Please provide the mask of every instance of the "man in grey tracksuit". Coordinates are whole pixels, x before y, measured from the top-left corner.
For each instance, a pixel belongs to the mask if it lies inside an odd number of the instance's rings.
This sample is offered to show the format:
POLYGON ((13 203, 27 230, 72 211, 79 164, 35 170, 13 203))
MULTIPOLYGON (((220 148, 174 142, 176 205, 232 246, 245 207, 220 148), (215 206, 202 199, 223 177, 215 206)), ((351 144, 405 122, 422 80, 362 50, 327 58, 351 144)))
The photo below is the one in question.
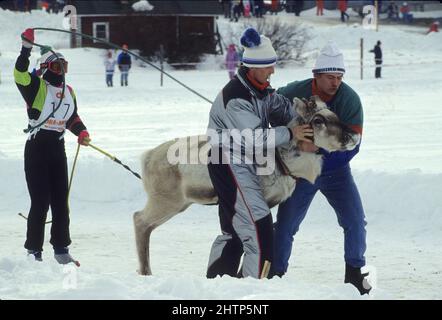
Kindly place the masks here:
POLYGON ((286 126, 296 115, 291 101, 270 89, 268 79, 273 72, 277 57, 269 39, 257 33, 253 28, 246 30, 240 41, 244 47, 243 64, 238 73, 222 90, 216 98, 211 108, 208 129, 208 134, 212 147, 208 167, 210 177, 219 198, 219 215, 222 234, 217 237, 212 245, 206 277, 212 278, 226 274, 232 276, 262 278, 267 276, 266 271, 272 260, 273 233, 271 212, 264 198, 260 183, 258 169, 254 160, 258 153, 263 153, 263 149, 274 148, 287 143, 294 137, 301 141, 311 134, 311 130, 302 128, 290 129, 286 126), (229 134, 233 130, 244 132, 248 130, 254 137, 255 144, 251 154, 247 154, 248 147, 245 143, 246 139, 233 139, 229 134), (244 253, 243 264, 239 271, 240 258, 244 253), (235 149, 235 142, 239 148, 235 149), (253 160, 248 162, 244 159, 253 160))

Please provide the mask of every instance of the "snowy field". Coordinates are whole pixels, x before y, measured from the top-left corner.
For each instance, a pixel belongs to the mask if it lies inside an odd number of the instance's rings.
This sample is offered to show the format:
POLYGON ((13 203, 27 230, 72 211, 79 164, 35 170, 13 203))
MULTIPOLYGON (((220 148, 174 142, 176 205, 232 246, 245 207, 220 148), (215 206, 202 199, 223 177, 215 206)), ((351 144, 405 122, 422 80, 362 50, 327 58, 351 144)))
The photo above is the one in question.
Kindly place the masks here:
MULTIPOLYGON (((425 28, 382 26, 378 32, 363 29, 357 24, 316 23, 307 16, 301 19, 313 37, 308 46, 313 54, 330 39, 336 41, 344 53, 347 67, 345 82, 358 92, 363 102, 365 121, 361 151, 352 162, 353 172, 361 194, 367 218, 368 245, 366 256, 375 288, 369 297, 360 297, 356 289, 344 283, 343 236, 334 213, 322 195, 318 194, 296 238, 288 274, 282 279, 265 280, 222 278, 207 280, 204 276, 211 244, 219 231, 216 207, 193 206, 153 232, 151 250, 153 277, 141 277, 136 274, 137 263, 131 214, 144 206, 146 198, 140 181, 122 168, 91 148, 81 148, 70 199, 71 214, 72 254, 82 262, 79 269, 58 266, 52 257, 48 227, 42 264, 27 259, 23 246, 26 224, 16 213, 27 213, 30 204, 23 171, 23 149, 26 137, 21 130, 26 127, 25 105, 12 79, 13 66, 20 49, 19 34, 27 27, 62 27, 61 17, 37 12, 22 15, 0 10, 0 25, 9 25, 0 29, 0 283, 0 299, 344 299, 442 299, 442 112, 439 104, 442 99, 442 33, 424 36, 425 28), (378 40, 382 40, 384 56, 383 80, 374 80, 373 55, 368 52, 378 40), (359 41, 362 36, 366 44, 364 81, 359 78, 359 41)), ((69 62, 68 82, 76 91, 80 115, 87 126, 94 144, 116 156, 136 171, 140 171, 139 157, 143 151, 175 137, 204 133, 208 120, 209 104, 168 79, 161 88, 159 72, 149 67, 135 66, 129 77, 129 87, 106 88, 104 79, 103 49, 66 49, 69 39, 63 34, 37 31, 36 42, 59 47, 69 62)), ((212 101, 227 81, 227 71, 204 68, 194 71, 169 71, 173 75, 212 101)), ((311 77, 312 58, 303 67, 289 66, 277 69, 271 81, 275 88, 292 81, 311 77)), ((70 165, 76 151, 76 139, 71 133, 66 133, 66 150, 70 165)), ((33 49, 33 62, 38 56, 38 49, 33 49)), ((282 19, 293 21, 293 16, 283 15, 282 19)), ((118 71, 113 79, 116 85, 119 81, 118 71)), ((220 18, 221 30, 227 26, 220 18)))

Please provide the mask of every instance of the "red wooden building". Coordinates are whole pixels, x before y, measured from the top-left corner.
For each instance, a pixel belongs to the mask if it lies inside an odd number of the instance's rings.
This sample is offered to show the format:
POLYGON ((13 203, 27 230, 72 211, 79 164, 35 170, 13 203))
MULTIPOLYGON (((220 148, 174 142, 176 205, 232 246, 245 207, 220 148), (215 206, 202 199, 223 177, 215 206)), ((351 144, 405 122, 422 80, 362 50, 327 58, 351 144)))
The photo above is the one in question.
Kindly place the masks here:
MULTIPOLYGON (((169 62, 195 62, 202 53, 217 53, 216 16, 223 12, 218 0, 200 1, 147 1, 153 6, 153 10, 141 11, 135 11, 132 5, 138 1, 123 1, 119 0, 109 1, 76 1, 72 0, 67 2, 75 7, 77 16, 77 31, 108 41, 118 45, 127 44, 130 49, 139 49, 143 56, 152 56, 159 52, 160 45, 164 46, 165 56, 169 62)), ((107 48, 104 44, 88 39, 74 36, 71 42, 73 47, 92 47, 107 48)))

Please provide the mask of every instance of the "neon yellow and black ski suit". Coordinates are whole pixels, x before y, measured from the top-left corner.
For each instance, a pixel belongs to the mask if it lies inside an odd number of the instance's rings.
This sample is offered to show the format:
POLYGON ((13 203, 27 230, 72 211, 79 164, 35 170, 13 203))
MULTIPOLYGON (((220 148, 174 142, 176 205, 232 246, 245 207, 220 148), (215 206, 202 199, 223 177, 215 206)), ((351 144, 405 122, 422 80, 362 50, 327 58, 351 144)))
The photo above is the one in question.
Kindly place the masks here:
MULTIPOLYGON (((52 216, 51 237, 50 242, 54 248, 60 248, 67 247, 71 242, 69 230, 69 211, 67 203, 68 183, 68 177, 67 164, 63 137, 66 129, 78 136, 86 128, 77 113, 77 105, 74 91, 70 87, 66 86, 62 103, 59 109, 40 127, 30 132, 26 143, 24 155, 25 159, 25 174, 31 202, 27 226, 27 233, 25 248, 29 250, 43 251, 44 230, 47 213, 50 205, 52 216)), ((27 112, 29 120, 29 125, 34 126, 48 117, 58 104, 62 93, 62 77, 48 70, 44 74, 42 78, 28 72, 31 48, 23 47, 15 65, 14 78, 17 86, 27 105, 27 112)))

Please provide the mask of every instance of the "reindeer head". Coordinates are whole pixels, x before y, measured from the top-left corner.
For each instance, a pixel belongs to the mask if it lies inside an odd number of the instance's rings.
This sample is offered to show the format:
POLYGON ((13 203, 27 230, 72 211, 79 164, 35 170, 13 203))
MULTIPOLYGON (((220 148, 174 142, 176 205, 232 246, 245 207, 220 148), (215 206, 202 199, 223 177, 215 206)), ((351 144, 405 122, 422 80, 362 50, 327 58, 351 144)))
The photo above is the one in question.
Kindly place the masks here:
MULTIPOLYGON (((302 123, 310 124, 314 132, 314 144, 330 152, 333 151, 344 151, 354 149, 360 140, 360 135, 355 132, 340 121, 336 114, 329 110, 324 102, 317 96, 313 96, 308 100, 295 98, 294 103, 295 109, 302 119, 302 123)), ((298 123, 300 122, 298 118, 298 123)))

